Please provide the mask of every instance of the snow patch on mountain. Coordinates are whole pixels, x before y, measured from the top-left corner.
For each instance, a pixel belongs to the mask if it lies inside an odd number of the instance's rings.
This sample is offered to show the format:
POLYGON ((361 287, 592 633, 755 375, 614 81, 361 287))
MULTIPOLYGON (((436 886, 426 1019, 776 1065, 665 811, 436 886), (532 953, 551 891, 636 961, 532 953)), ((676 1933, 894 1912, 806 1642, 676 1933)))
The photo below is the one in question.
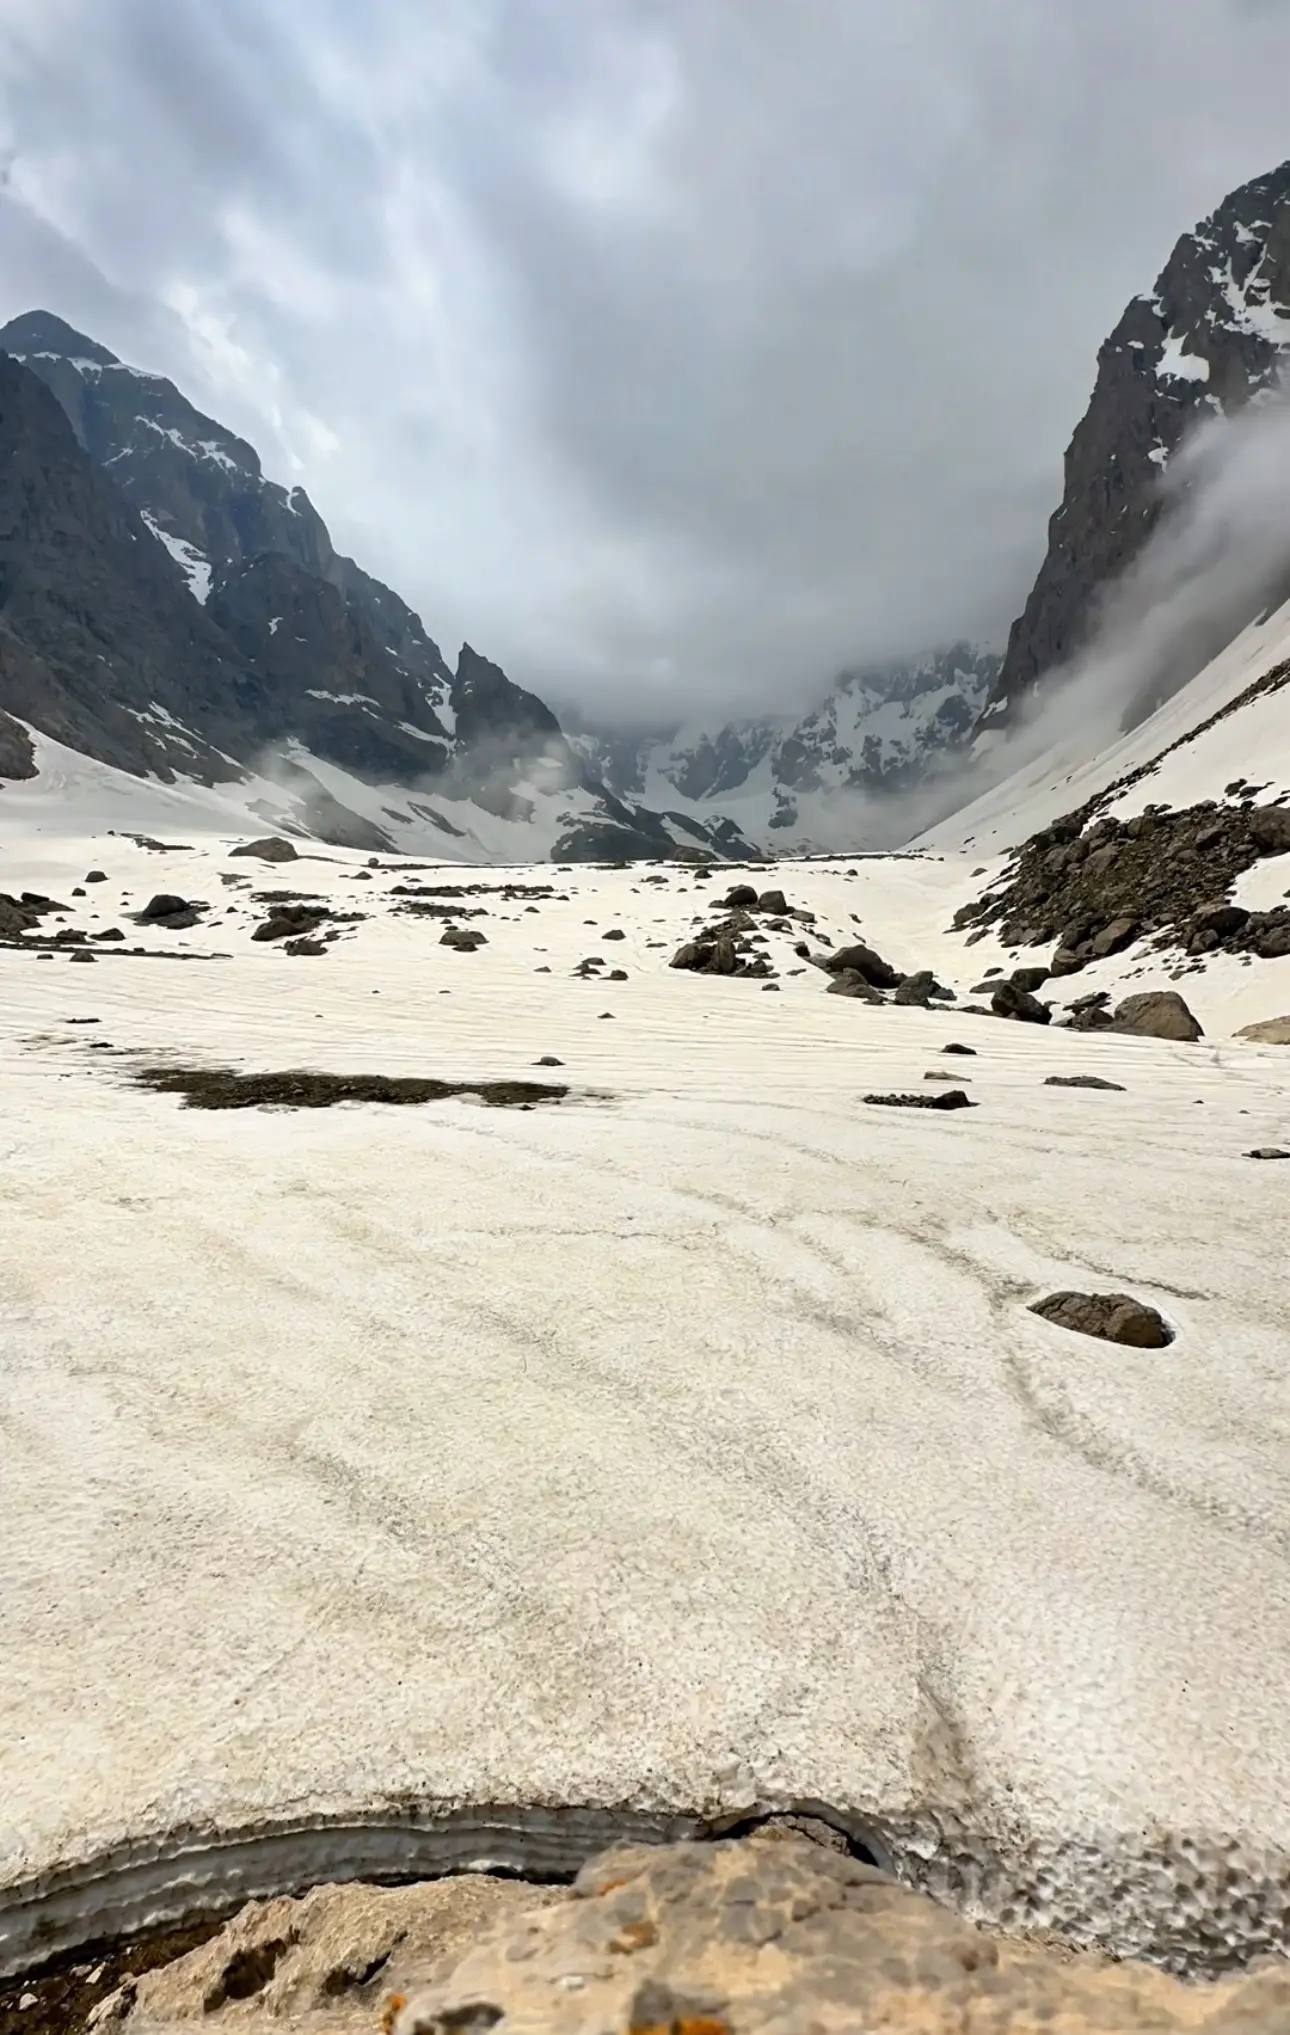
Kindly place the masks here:
POLYGON ((166 531, 149 511, 144 508, 141 512, 141 518, 154 536, 161 542, 183 571, 191 592, 200 605, 205 605, 210 591, 212 572, 210 561, 194 546, 166 531))
POLYGON ((569 740, 613 790, 708 819, 719 812, 778 856, 897 844, 917 825, 910 797, 949 766, 977 719, 999 668, 998 655, 963 643, 922 659, 864 668, 844 675, 824 699, 802 716, 764 717, 712 727, 696 723, 648 734, 616 734, 584 727, 569 740))

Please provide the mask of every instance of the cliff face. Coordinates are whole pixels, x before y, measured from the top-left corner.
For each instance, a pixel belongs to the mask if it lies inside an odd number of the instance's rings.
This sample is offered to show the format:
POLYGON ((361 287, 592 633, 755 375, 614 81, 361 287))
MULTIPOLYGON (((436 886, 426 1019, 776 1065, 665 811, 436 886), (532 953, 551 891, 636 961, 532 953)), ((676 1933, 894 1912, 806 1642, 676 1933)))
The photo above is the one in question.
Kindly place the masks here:
POLYGON ((453 672, 412 608, 336 548, 305 492, 266 480, 256 449, 195 408, 171 381, 136 370, 47 312, 31 312, 0 329, 0 777, 29 775, 36 766, 23 721, 85 755, 133 773, 229 782, 284 762, 307 775, 310 758, 344 772, 355 787, 400 787, 452 808, 381 805, 382 825, 357 820, 316 785, 310 811, 324 814, 329 838, 386 846, 385 816, 460 838, 481 815, 519 823, 569 857, 668 854, 677 846, 750 851, 723 819, 708 826, 622 803, 570 747, 550 709, 466 645, 453 672))
MULTIPOLYGON (((1048 550, 1025 608, 1015 625, 983 720, 1004 723, 1036 685, 1082 650, 1092 632, 1101 596, 1137 558, 1161 514, 1160 479, 1187 431, 1205 416, 1233 413, 1252 401, 1269 400, 1290 357, 1290 167, 1290 161, 1232 193, 1211 216, 1179 240, 1151 294, 1134 298, 1100 351, 1093 398, 1067 449, 1063 501, 1050 522, 1048 550)), ((1185 668, 1162 676, 1165 691, 1185 682, 1194 672, 1185 668)))

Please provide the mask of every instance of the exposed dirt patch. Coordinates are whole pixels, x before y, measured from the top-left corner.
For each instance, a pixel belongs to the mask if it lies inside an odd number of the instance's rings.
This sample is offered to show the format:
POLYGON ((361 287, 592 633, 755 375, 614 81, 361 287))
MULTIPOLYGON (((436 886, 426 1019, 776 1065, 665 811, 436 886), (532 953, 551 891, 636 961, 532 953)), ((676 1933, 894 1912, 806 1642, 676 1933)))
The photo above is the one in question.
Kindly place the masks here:
POLYGON ((170 1964, 210 1940, 223 1927, 224 1915, 218 1912, 177 1927, 147 1933, 135 1939, 86 1946, 25 1977, 0 1983, 0 2035, 83 2035, 94 2007, 128 1980, 170 1964))
POLYGON ((272 1106, 291 1108, 323 1108, 350 1101, 413 1105, 472 1094, 491 1107, 529 1107, 563 1100, 569 1092, 567 1085, 520 1081, 457 1081, 376 1075, 337 1075, 303 1070, 242 1074, 226 1068, 158 1068, 141 1069, 135 1078, 139 1085, 161 1093, 182 1095, 187 1108, 230 1109, 272 1106))

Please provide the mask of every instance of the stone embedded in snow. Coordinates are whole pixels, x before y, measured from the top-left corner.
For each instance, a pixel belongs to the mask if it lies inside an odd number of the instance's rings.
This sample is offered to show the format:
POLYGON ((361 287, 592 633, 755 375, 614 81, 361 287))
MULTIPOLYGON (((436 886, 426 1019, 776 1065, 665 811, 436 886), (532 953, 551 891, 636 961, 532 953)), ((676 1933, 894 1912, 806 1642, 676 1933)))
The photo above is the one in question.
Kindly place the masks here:
POLYGON ((1044 1085, 1049 1086, 1121 1092, 1126 1092, 1123 1085, 1096 1075, 1084 1074, 1074 1075, 1051 1075, 1046 1077, 1044 1085))
POLYGON ((1065 1290, 1032 1304, 1030 1311, 1059 1327, 1094 1338, 1140 1348, 1153 1349, 1167 1347, 1174 1339, 1173 1332, 1157 1310, 1125 1294, 1088 1294, 1065 1290))
POLYGON ((1191 1042, 1203 1037, 1202 1027, 1181 996, 1175 991, 1147 991, 1128 997, 1115 1008, 1110 1027, 1114 1031, 1178 1041, 1191 1042))
POLYGON ((1246 819, 1251 835, 1260 851, 1266 855, 1278 855, 1290 852, 1290 807, 1272 805, 1265 807, 1254 807, 1247 810, 1246 819))
POLYGON ((854 972, 860 976, 873 988, 891 990, 897 989, 906 978, 865 942, 856 942, 835 950, 823 960, 822 966, 830 973, 854 972))
POLYGON ((1048 1025, 1051 1021, 1051 1007, 1041 1002, 1032 994, 1010 980, 994 986, 991 997, 991 1009, 997 1017, 1024 1022, 1048 1025))
POLYGON ((1290 1045, 1290 1015, 1259 1021, 1241 1028, 1235 1035, 1253 1043, 1275 1045, 1290 1045))
POLYGON ((867 1094, 862 1098, 865 1104, 884 1107, 947 1111, 975 1106, 962 1090, 953 1089, 933 1095, 902 1093, 881 1094, 875 1093, 867 1094))
POLYGON ((442 934, 439 944, 461 951, 472 952, 487 942, 485 935, 478 929, 449 927, 442 934))
POLYGON ((256 857, 269 862, 282 863, 298 859, 298 851, 289 840, 279 837, 267 837, 233 847, 227 852, 232 856, 256 857))
POLYGON ((874 1006, 885 1006, 887 999, 881 992, 873 988, 862 975, 853 970, 847 970, 833 976, 826 993, 836 996, 860 1000, 874 1006))
POLYGON ((1283 1160, 1290 1159, 1290 1151, 1277 1147, 1260 1147, 1250 1151, 1247 1156, 1259 1160, 1283 1160))

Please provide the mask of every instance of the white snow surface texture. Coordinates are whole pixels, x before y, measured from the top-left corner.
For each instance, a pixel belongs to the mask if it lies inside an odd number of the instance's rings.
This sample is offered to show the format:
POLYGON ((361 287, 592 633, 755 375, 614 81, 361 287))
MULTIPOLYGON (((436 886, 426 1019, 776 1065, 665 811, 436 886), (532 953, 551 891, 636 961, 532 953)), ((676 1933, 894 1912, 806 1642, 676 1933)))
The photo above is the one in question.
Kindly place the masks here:
MULTIPOLYGON (((0 947, 0 1614, 0 1967, 192 1905, 373 1868, 373 1858, 575 1862, 618 1819, 729 1821, 770 1808, 821 1806, 914 1879, 977 1913, 1153 1955, 1247 1956, 1283 1943, 1290 1892, 1290 1506, 1285 1279, 1290 1167, 1245 1156, 1290 1141, 1290 1049, 1250 1045, 1236 1029, 1290 1011, 1290 961, 1214 960, 1185 986, 1207 1036, 1193 1046, 848 1001, 792 951, 861 934, 903 969, 929 967, 958 992, 1018 955, 947 932, 954 910, 1004 870, 1007 847, 1094 782, 1051 769, 920 854, 777 864, 754 876, 817 917, 769 938, 779 988, 670 970, 667 959, 726 886, 680 867, 426 869, 301 842, 302 860, 276 868, 227 854, 258 828, 206 793, 131 780, 45 746, 38 779, 0 788, 0 890, 58 898, 71 925, 127 931, 92 967, 0 947), (566 1099, 525 1112, 461 1098, 421 1106, 203 1112, 134 1082, 156 1064, 564 1081, 566 1099), (1028 1305, 1067 1287, 1137 1294, 1174 1326, 1167 1350, 1129 1350, 1062 1331, 1028 1305), (549 896, 463 895, 488 943, 472 954, 440 945, 441 920, 404 914, 400 886, 463 881, 552 887, 549 896), (363 916, 315 959, 249 938, 278 888, 363 916), (953 1072, 978 1106, 951 1114, 869 1106, 867 1093, 922 1092, 927 1071, 953 1072), (127 919, 161 890, 210 904, 199 926, 172 934, 127 919), (1120 1092, 1045 1087, 1077 1072, 1110 1078, 1120 1092), (625 981, 573 973, 593 953, 625 981)), ((1270 781, 1287 759, 1284 691, 1179 750, 1131 795, 1188 801, 1240 771, 1270 781)), ((1135 734, 1126 753, 1212 711, 1286 650, 1284 614, 1135 734)), ((1158 958, 1133 948, 1060 988, 1167 986, 1158 958)), ((1268 858, 1246 881, 1290 883, 1290 858, 1268 858)))

